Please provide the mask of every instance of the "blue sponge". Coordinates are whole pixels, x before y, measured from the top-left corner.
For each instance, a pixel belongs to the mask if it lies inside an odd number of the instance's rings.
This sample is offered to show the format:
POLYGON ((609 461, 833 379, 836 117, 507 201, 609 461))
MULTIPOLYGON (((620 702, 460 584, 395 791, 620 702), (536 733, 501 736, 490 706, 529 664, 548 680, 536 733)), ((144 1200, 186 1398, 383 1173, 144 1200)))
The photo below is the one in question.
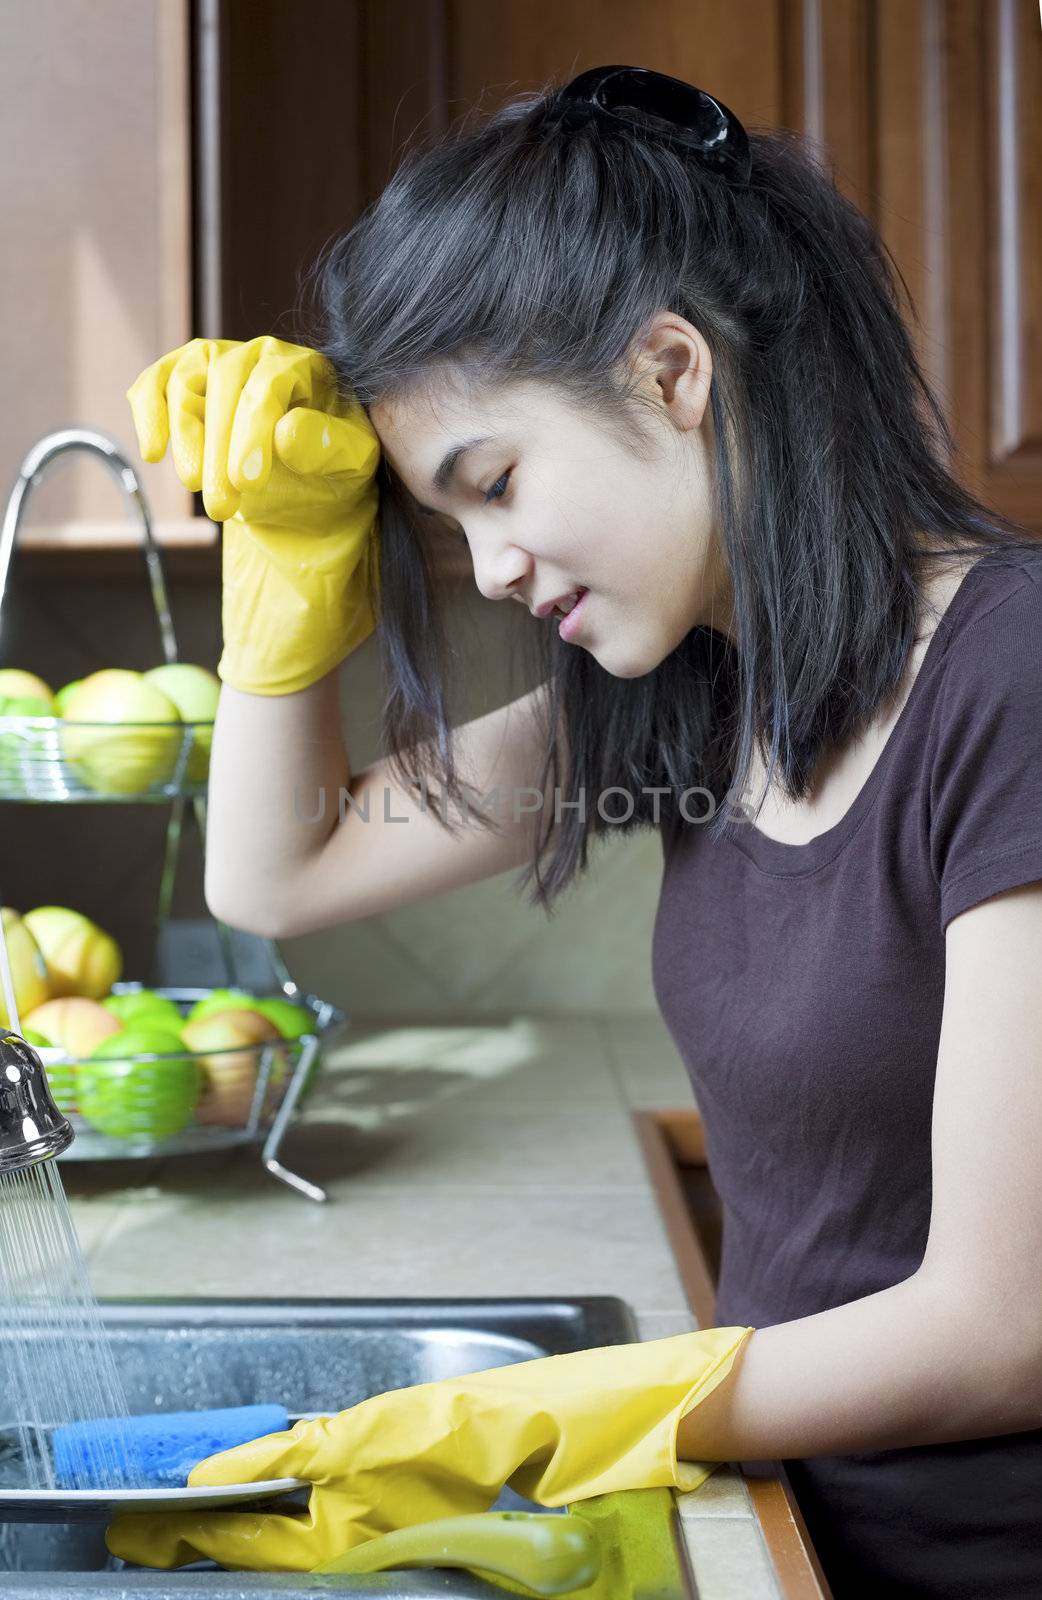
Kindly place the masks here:
POLYGON ((124 1436, 135 1457, 130 1487, 184 1487, 192 1467, 210 1455, 290 1427, 287 1409, 271 1403, 227 1408, 135 1416, 125 1419, 97 1419, 56 1427, 51 1435, 54 1469, 59 1488, 96 1487, 96 1453, 106 1442, 119 1449, 124 1436))

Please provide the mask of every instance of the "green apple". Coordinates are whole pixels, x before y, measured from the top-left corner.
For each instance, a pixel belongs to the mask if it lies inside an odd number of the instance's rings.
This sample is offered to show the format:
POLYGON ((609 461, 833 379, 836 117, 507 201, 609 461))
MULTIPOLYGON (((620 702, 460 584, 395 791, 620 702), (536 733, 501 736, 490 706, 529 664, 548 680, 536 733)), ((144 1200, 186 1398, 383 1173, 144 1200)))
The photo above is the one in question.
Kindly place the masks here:
POLYGON ((140 989, 117 994, 107 994, 101 1004, 127 1026, 142 1024, 151 1027, 158 1027, 179 1036, 185 1020, 174 1001, 149 989, 140 989))
POLYGON ((80 1114, 98 1131, 115 1138, 167 1138, 182 1130, 193 1118, 202 1083, 199 1065, 185 1053, 180 1037, 157 1027, 137 1025, 101 1043, 88 1060, 78 1065, 78 1098, 80 1114), (161 1059, 143 1061, 137 1057, 154 1054, 161 1059))
POLYGON ((186 1020, 192 1022, 203 1016, 216 1011, 223 1012, 236 1009, 258 1010, 253 994, 238 988, 218 988, 213 990, 194 1004, 190 1010, 186 1020))
POLYGON ((54 715, 52 702, 39 696, 5 697, 0 703, 0 712, 3 716, 36 717, 50 717, 54 715))
POLYGON ((97 1000, 106 995, 121 976, 123 961, 122 953, 116 941, 89 918, 74 909, 60 906, 41 906, 26 912, 22 918, 42 952, 50 973, 52 996, 81 995, 97 1000))
POLYGON ((82 678, 70 682, 57 691, 54 696, 54 713, 59 717, 65 717, 65 707, 72 695, 82 682, 82 678))
POLYGON ((280 997, 267 997, 254 1000, 251 1007, 273 1021, 285 1039, 296 1040, 306 1034, 316 1032, 316 1026, 314 1016, 308 1008, 280 997))
POLYGON ((104 669, 83 679, 66 703, 60 736, 65 758, 88 786, 101 794, 139 794, 170 780, 182 738, 179 713, 171 700, 141 674, 123 669, 104 669))
POLYGON ((192 728, 192 747, 186 767, 186 777, 189 782, 204 782, 208 774, 213 729, 221 688, 221 680, 210 669, 187 663, 168 663, 144 673, 145 679, 165 694, 176 707, 183 723, 197 725, 192 728))

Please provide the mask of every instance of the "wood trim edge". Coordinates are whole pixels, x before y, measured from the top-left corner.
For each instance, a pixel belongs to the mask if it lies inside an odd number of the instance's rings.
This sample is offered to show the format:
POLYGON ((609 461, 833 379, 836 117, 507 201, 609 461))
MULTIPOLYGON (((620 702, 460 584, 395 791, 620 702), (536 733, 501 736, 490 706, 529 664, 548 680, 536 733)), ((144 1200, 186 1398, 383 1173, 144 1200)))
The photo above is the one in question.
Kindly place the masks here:
MULTIPOLYGON (((695 1110, 632 1112, 655 1198, 667 1233, 688 1303, 700 1329, 712 1327, 715 1319, 715 1288, 706 1255, 690 1215, 677 1170, 680 1165, 705 1165, 705 1139, 701 1116, 695 1110)), ((773 1476, 749 1476, 735 1463, 745 1482, 784 1600, 833 1600, 832 1593, 815 1552, 805 1522, 781 1463, 769 1463, 773 1476)))
MULTIPOLYGON (((113 521, 80 519, 27 526, 19 532, 18 549, 38 551, 88 551, 143 548, 140 524, 129 517, 113 521)), ((217 525, 205 517, 157 518, 152 529, 159 548, 206 548, 216 544, 218 535, 217 525)))
POLYGON ((646 1165, 688 1302, 700 1328, 713 1327, 715 1319, 715 1289, 701 1242, 689 1217, 686 1202, 680 1183, 668 1133, 655 1112, 636 1111, 634 1117, 646 1165))

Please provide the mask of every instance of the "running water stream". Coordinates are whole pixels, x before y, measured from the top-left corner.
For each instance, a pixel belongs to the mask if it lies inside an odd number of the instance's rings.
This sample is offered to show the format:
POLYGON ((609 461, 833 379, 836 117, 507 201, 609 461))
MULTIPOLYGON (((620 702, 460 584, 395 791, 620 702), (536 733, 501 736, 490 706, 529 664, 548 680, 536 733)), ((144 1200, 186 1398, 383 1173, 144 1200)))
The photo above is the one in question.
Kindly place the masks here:
POLYGON ((0 1173, 0 1487, 42 1490, 133 1487, 141 1483, 140 1469, 120 1423, 129 1411, 111 1346, 90 1281, 56 1162, 48 1159, 30 1167, 0 1173), (114 1419, 109 1435, 84 1446, 80 1467, 70 1479, 57 1483, 49 1443, 52 1428, 95 1418, 114 1419))
MULTIPOLYGON (((0 1165, 0 1488, 40 1490, 137 1487, 142 1483, 139 1461, 122 1425, 128 1414, 127 1401, 72 1219, 56 1160, 52 1157, 21 1166, 14 1157, 0 1165), (112 1418, 112 1426, 84 1444, 77 1464, 59 1484, 50 1447, 51 1430, 64 1424, 112 1418)), ((30 1050, 23 1039, 3 917, 0 917, 0 987, 9 1024, 18 1049, 30 1050)), ((15 1149, 40 1130, 21 1104, 15 1112, 6 1111, 0 1138, 13 1140, 15 1149)), ((18 1079, 17 1063, 7 1068, 18 1079)))

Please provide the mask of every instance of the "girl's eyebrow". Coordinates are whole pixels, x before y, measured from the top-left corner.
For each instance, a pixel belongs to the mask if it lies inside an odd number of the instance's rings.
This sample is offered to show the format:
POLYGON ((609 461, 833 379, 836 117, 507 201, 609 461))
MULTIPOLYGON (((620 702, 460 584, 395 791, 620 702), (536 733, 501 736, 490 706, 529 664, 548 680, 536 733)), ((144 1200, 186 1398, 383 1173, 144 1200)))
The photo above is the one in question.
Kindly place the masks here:
MULTIPOLYGON (((491 441, 494 436, 476 436, 454 445, 447 451, 433 474, 432 485, 437 492, 443 493, 449 486, 459 463, 467 452, 491 441)), ((417 503, 417 509, 426 514, 437 514, 433 508, 417 503)))

